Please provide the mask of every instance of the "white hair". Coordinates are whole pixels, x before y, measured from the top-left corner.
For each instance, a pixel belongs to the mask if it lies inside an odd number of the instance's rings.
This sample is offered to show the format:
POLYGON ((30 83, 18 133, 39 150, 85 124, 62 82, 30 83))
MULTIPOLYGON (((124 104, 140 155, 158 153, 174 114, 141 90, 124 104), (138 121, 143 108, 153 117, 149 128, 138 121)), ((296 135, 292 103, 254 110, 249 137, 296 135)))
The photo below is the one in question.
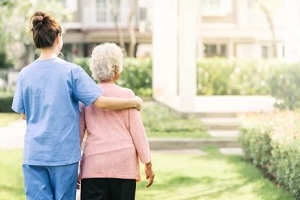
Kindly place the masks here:
POLYGON ((115 75, 115 73, 121 74, 120 73, 122 72, 123 68, 123 53, 121 48, 114 43, 105 43, 97 46, 93 49, 90 61, 90 66, 89 66, 92 73, 92 76, 96 81, 101 82, 111 81, 115 75))

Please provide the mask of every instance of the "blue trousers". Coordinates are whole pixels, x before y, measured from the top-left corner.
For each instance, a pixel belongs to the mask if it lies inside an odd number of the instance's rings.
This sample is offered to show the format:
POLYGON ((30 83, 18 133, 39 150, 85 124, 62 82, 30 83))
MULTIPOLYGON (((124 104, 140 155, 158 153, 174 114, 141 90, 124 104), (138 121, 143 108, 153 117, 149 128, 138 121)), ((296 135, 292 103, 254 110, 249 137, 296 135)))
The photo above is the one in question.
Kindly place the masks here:
POLYGON ((26 198, 28 200, 76 200, 76 191, 78 168, 78 162, 75 163, 70 165, 56 166, 41 166, 27 165, 23 165, 23 171, 25 188, 26 198))

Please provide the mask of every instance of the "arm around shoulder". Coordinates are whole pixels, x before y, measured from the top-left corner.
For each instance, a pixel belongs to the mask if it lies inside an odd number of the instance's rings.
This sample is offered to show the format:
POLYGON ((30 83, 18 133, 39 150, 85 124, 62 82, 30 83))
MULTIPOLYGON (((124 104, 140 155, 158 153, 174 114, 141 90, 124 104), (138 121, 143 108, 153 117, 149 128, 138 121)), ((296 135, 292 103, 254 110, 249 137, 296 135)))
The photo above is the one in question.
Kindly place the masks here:
POLYGON ((111 109, 115 110, 117 109, 136 108, 137 110, 141 110, 143 102, 141 98, 137 96, 136 96, 132 98, 121 98, 109 97, 101 96, 93 103, 96 107, 104 109, 111 109))

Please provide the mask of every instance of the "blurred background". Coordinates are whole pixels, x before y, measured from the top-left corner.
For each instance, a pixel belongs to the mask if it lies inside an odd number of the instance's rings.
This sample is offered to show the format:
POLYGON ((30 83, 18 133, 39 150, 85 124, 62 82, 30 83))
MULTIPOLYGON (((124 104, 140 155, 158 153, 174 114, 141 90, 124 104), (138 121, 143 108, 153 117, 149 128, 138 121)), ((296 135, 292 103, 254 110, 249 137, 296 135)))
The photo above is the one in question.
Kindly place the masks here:
POLYGON ((4 159, 0 164, 0 193, 0 199, 24 199, 21 169, 21 150, 1 150, 1 148, 22 148, 25 125, 11 109, 15 85, 19 71, 39 56, 39 52, 33 47, 29 19, 38 10, 42 10, 60 20, 64 28, 62 58, 79 65, 90 75, 89 58, 93 48, 102 42, 113 42, 125 49, 124 69, 117 83, 121 86, 130 88, 138 95, 142 97, 145 102, 141 113, 152 151, 166 151, 152 154, 159 177, 151 190, 144 188, 143 184, 138 185, 137 198, 141 200, 166 199, 206 200, 213 199, 240 199, 291 200, 300 198, 300 158, 300 114, 300 0, 47 0, 0 0, 0 136, 0 157, 4 159))
MULTIPOLYGON (((33 60, 32 45, 29 30, 29 17, 37 10, 43 10, 60 19, 65 29, 63 54, 67 60, 72 61, 76 57, 88 57, 95 45, 104 42, 114 42, 125 48, 129 57, 152 56, 152 43, 153 19, 167 14, 174 9, 179 9, 173 4, 181 4, 178 0, 169 1, 131 0, 55 0, 49 1, 27 0, 20 2, 13 0, 1 0, 1 53, 5 52, 18 70, 33 60), (156 8, 162 1, 166 5, 163 12, 157 13, 156 8), (19 58, 17 60, 11 58, 19 58)), ((196 5, 198 13, 197 18, 197 44, 202 51, 198 53, 199 56, 208 57, 218 56, 222 57, 257 58, 280 58, 295 59, 299 57, 300 48, 297 44, 300 39, 299 29, 300 25, 300 3, 295 0, 198 0, 196 5)), ((166 26, 175 21, 166 21, 164 26, 158 26, 162 32, 166 26)), ((189 4, 194 1, 185 1, 189 4)))

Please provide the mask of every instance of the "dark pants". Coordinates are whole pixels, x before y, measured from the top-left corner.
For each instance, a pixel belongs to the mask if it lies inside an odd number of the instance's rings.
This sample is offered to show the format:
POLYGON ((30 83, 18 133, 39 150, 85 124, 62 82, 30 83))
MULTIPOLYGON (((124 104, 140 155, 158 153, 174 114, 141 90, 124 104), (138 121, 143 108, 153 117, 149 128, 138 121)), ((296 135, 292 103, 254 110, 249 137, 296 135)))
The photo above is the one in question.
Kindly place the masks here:
POLYGON ((136 180, 132 179, 128 179, 106 178, 87 178, 81 180, 81 200, 134 200, 135 198, 136 184, 136 180))

